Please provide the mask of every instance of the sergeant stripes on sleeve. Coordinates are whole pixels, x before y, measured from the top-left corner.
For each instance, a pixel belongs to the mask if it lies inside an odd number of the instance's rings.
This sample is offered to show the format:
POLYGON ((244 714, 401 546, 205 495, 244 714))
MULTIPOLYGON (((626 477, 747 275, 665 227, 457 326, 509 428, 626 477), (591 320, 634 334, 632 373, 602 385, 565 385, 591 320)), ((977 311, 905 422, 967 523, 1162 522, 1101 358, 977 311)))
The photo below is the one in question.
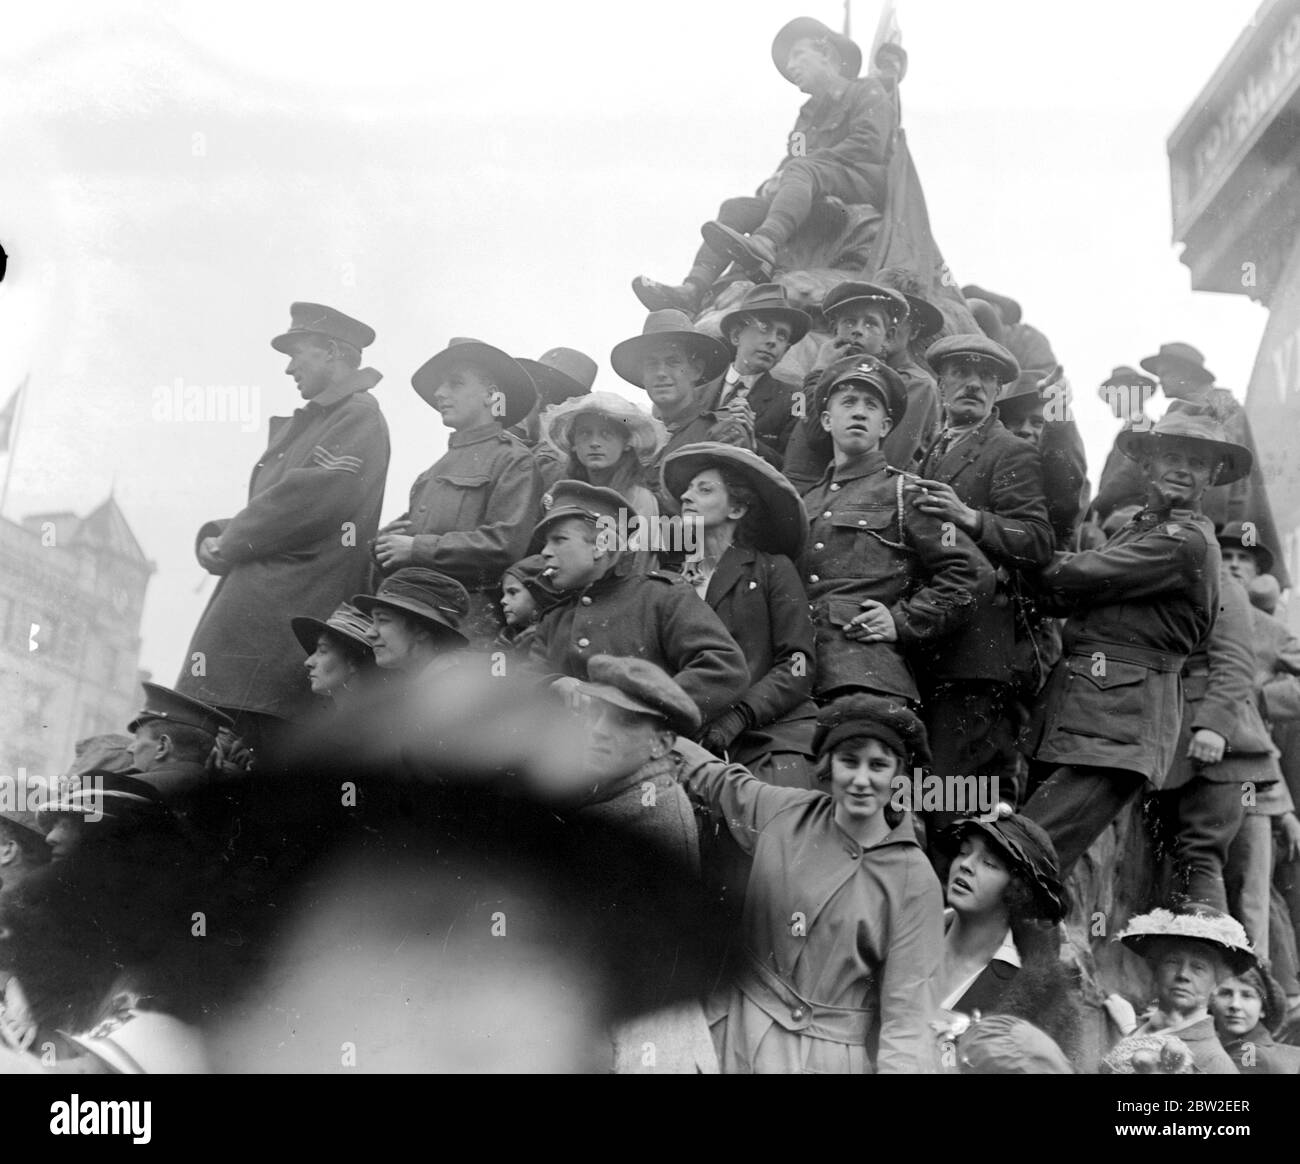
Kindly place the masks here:
POLYGON ((316 445, 313 450, 312 457, 313 463, 327 470, 331 470, 355 473, 359 473, 363 463, 361 458, 353 456, 332 454, 322 446, 316 445))

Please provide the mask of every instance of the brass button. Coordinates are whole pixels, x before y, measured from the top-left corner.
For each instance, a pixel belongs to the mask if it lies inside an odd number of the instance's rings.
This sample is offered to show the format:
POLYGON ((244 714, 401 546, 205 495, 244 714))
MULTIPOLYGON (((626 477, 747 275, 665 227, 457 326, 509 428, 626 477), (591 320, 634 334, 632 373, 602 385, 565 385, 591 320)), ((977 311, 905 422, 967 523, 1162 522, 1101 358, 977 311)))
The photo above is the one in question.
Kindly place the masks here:
POLYGON ((804 1008, 800 1007, 796 1007, 791 1013, 791 1017, 793 1021, 798 1022, 802 1021, 806 1014, 804 1008))
POLYGON ((833 483, 829 486, 831 491, 837 491, 840 489, 840 485, 837 483, 833 483))
POLYGON ((581 648, 587 648, 590 644, 590 640, 585 637, 578 639, 577 645, 581 648))
POLYGON ((827 519, 831 518, 833 516, 832 511, 825 511, 822 516, 827 519))
POLYGON ((820 580, 819 576, 815 574, 809 575, 809 581, 812 583, 818 583, 820 580))
POLYGON ((584 595, 580 600, 582 605, 586 606, 590 606, 592 603, 592 597, 584 595))
POLYGON ((814 550, 820 550, 824 549, 824 543, 818 542, 813 545, 814 550))
POLYGON ((861 526, 865 527, 868 523, 864 519, 860 519, 858 523, 860 527, 861 526))

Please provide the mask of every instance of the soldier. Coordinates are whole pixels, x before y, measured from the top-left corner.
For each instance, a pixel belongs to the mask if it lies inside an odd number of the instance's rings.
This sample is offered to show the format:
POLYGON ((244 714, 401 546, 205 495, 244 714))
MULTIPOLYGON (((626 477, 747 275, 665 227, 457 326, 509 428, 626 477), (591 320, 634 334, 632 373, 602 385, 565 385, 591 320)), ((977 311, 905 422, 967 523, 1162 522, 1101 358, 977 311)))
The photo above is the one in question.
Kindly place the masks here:
POLYGON ((682 285, 668 286, 640 276, 632 282, 635 294, 650 311, 674 308, 690 313, 698 312, 705 294, 732 259, 760 282, 770 280, 778 251, 804 225, 816 201, 830 196, 848 204, 884 205, 887 156, 896 119, 892 98, 875 77, 858 79, 862 55, 858 45, 812 18, 800 17, 783 26, 772 44, 772 58, 784 78, 809 95, 789 138, 789 151, 774 175, 762 184, 756 197, 730 199, 721 206, 717 220, 703 225, 704 243, 682 285))
POLYGON ((1036 758, 1055 769, 1033 793, 1022 812, 1048 829, 1065 875, 1122 808, 1149 784, 1159 789, 1173 759, 1182 716, 1180 672, 1193 649, 1208 635, 1218 609, 1220 553, 1210 523, 1197 510, 1207 486, 1235 481, 1249 473, 1250 450, 1226 441, 1218 421, 1206 409, 1176 401, 1148 433, 1131 430, 1120 435, 1120 450, 1140 463, 1148 485, 1147 506, 1098 550, 1056 555, 1037 581, 1057 613, 1070 614, 1064 630, 1064 655, 1047 686, 1036 758))
POLYGON ((709 606, 681 579, 659 571, 632 573, 615 536, 621 514, 629 513, 628 501, 612 490, 574 481, 561 481, 544 502, 545 514, 532 535, 549 567, 551 583, 564 594, 542 618, 532 647, 531 662, 533 669, 586 680, 589 660, 597 654, 644 658, 664 668, 697 704, 704 722, 714 719, 733 705, 750 685, 745 656, 709 606))
POLYGON ((970 776, 999 783, 998 798, 1011 803, 1018 799, 1015 786, 1020 767, 1013 745, 1019 728, 1013 701, 1017 573, 1046 564, 1053 547, 1037 450, 1004 429, 993 406, 1001 385, 1016 379, 1020 369, 1009 351, 983 336, 959 335, 937 340, 926 356, 937 372, 944 411, 944 429, 922 458, 918 486, 926 491, 912 503, 941 522, 951 522, 972 540, 997 572, 997 589, 976 605, 970 623, 936 650, 921 652, 916 663, 925 678, 924 717, 932 743, 936 773, 943 777, 970 776))
POLYGON ((730 364, 730 353, 723 343, 696 330, 687 316, 674 309, 652 312, 645 321, 642 334, 620 342, 611 350, 611 363, 619 377, 645 391, 654 404, 654 415, 665 424, 670 436, 647 468, 645 485, 657 494, 661 511, 677 514, 676 502, 660 490, 659 467, 665 454, 683 445, 712 439, 754 450, 754 413, 743 400, 734 400, 724 408, 711 410, 705 400, 703 386, 719 378, 730 364))
POLYGON ((894 371, 872 357, 848 357, 829 368, 813 401, 834 446, 834 462, 803 499, 810 523, 809 543, 799 563, 813 609, 817 657, 815 694, 823 701, 854 688, 917 702, 920 695, 904 653, 950 636, 971 619, 978 600, 993 593, 994 572, 971 540, 959 530, 944 531, 939 520, 911 503, 901 475, 888 467, 880 444, 907 409, 905 389, 894 371))
POLYGON ((511 433, 532 450, 543 490, 548 489, 558 480, 567 476, 563 460, 544 438, 541 415, 564 402, 591 394, 598 368, 594 360, 580 351, 564 347, 548 349, 537 361, 520 358, 515 361, 525 369, 537 389, 537 403, 525 419, 511 429, 511 433))
POLYGON ((755 451, 778 470, 783 466, 785 449, 797 419, 793 395, 799 385, 771 373, 792 346, 800 342, 811 328, 811 317, 791 305, 783 288, 776 284, 760 284, 746 293, 737 307, 722 317, 719 330, 735 354, 723 376, 702 391, 710 409, 724 408, 734 400, 745 400, 755 416, 755 451))
MULTIPOLYGON (((821 310, 832 331, 831 339, 823 346, 802 385, 805 403, 816 395, 817 386, 827 366, 852 355, 868 355, 886 362, 887 350, 896 337, 898 323, 907 317, 908 305, 902 294, 873 284, 849 281, 837 285, 824 298, 821 310)), ((802 423, 795 427, 787 452, 785 472, 798 489, 806 490, 821 477, 832 458, 832 445, 816 409, 809 409, 802 423)), ((923 398, 918 403, 920 413, 913 424, 913 400, 909 394, 905 413, 900 417, 898 427, 890 431, 882 445, 887 464, 900 469, 910 469, 916 453, 919 434, 927 425, 933 427, 934 413, 927 422, 923 416, 930 404, 923 398)))
POLYGON ((525 553, 527 533, 536 511, 541 481, 530 450, 504 430, 526 418, 537 398, 533 381, 518 363, 501 350, 476 340, 457 338, 416 370, 411 383, 421 398, 439 413, 451 432, 446 453, 413 482, 407 512, 381 529, 374 545, 374 557, 385 576, 402 567, 422 567, 453 577, 471 596, 463 632, 472 640, 490 641, 498 631, 494 598, 501 572, 525 553))
POLYGON ((362 349, 375 340, 373 329, 325 305, 293 303, 290 329, 270 343, 291 358, 286 368, 307 403, 290 418, 271 418, 269 446, 252 472, 248 506, 232 519, 209 522, 199 530, 196 553, 201 566, 221 579, 189 645, 177 691, 226 711, 235 721, 236 732, 257 751, 302 704, 308 688, 289 620, 293 613, 325 618, 343 596, 363 588, 367 572, 366 549, 378 525, 389 458, 388 429, 371 391, 382 377, 372 368, 359 369, 362 349))
POLYGON ((941 410, 936 378, 924 361, 924 352, 944 329, 945 321, 939 309, 921 295, 923 288, 916 274, 904 268, 894 267, 881 270, 874 278, 877 286, 900 293, 907 303, 907 313, 896 321, 892 338, 887 337, 883 359, 902 377, 908 392, 908 417, 904 431, 907 435, 907 445, 902 445, 903 435, 896 435, 885 453, 895 458, 890 463, 906 469, 912 468, 911 459, 919 460, 921 454, 931 443, 939 428, 941 410), (915 443, 912 458, 905 461, 905 448, 915 443))

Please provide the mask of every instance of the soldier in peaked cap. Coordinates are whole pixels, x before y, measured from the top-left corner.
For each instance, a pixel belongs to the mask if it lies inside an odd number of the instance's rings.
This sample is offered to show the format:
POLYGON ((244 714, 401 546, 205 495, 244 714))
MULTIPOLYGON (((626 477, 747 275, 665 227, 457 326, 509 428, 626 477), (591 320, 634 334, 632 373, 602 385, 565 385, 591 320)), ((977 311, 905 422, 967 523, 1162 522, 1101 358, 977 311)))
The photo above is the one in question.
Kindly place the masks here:
POLYGON ((530 669, 553 675, 586 679, 590 659, 598 654, 645 658, 666 670, 695 703, 705 721, 730 708, 748 687, 748 668, 740 648, 705 602, 679 577, 659 571, 635 573, 620 539, 632 512, 627 500, 612 490, 577 481, 561 481, 544 501, 544 516, 534 530, 533 538, 548 566, 552 582, 562 598, 541 618, 531 650, 530 669))
MULTIPOLYGON (((967 334, 942 338, 928 349, 927 358, 937 373, 944 427, 922 456, 908 502, 943 523, 948 521, 971 539, 997 574, 997 588, 985 600, 975 603, 969 624, 937 650, 920 652, 916 664, 925 681, 922 693, 927 727, 935 749, 935 772, 944 779, 973 775, 982 782, 997 780, 1002 798, 1014 803, 1021 764, 1014 747, 1018 724, 1013 698, 1016 652, 1016 608, 1017 574, 1046 564, 1054 545, 1037 448, 1008 432, 994 407, 1001 385, 1014 381, 1020 372, 1015 358, 999 344, 983 335, 967 334)), ((929 822, 942 827, 947 818, 929 822)))
POLYGON ((1139 463, 1148 485, 1147 505, 1099 550, 1056 555, 1037 581, 1048 609, 1069 616, 1064 632, 1064 655, 1047 686, 1036 758, 1054 769, 1022 810, 1047 830, 1058 852, 1063 877, 1121 809, 1149 785, 1160 789, 1170 768, 1182 718, 1180 672, 1192 651, 1208 635, 1219 607, 1220 554, 1210 522, 1198 512, 1201 499, 1211 483, 1235 480, 1250 472, 1250 450, 1224 440, 1222 427, 1210 411, 1178 400, 1149 432, 1122 433, 1120 449, 1139 463))
POLYGON ((527 371, 503 351, 476 340, 457 338, 418 369, 411 379, 415 390, 452 431, 446 453, 413 482, 407 511, 380 531, 374 545, 374 557, 383 574, 414 565, 453 577, 470 593, 470 612, 462 629, 471 640, 489 643, 498 631, 495 602, 497 582, 505 568, 523 556, 541 490, 540 477, 530 449, 505 430, 526 418, 536 402, 537 390, 527 371))
POLYGON ((832 197, 848 204, 883 205, 887 160, 896 118, 892 97, 876 77, 858 78, 863 55, 856 44, 813 18, 799 17, 781 28, 773 42, 772 58, 782 77, 809 95, 790 134, 788 155, 753 197, 728 199, 720 208, 717 219, 702 226, 704 243, 682 285, 669 286, 638 276, 632 289, 649 310, 673 308, 692 313, 698 311, 708 290, 733 260, 758 283, 771 280, 779 252, 807 220, 817 199, 832 197))
POLYGON ((928 643, 940 644, 971 618, 977 597, 992 592, 994 572, 970 539, 960 531, 947 538, 939 520, 904 501, 903 478, 886 463, 880 443, 907 409, 906 391, 896 372, 875 358, 850 356, 827 369, 812 404, 834 445, 834 459, 819 482, 803 495, 811 530, 800 568, 813 609, 817 657, 817 696, 828 697, 845 689, 866 690, 915 702, 920 694, 905 655, 928 643))
POLYGON ((378 526, 389 456, 388 430, 371 390, 382 378, 373 368, 359 368, 361 349, 374 341, 374 331, 366 325, 322 304, 294 303, 289 329, 271 340, 273 348, 290 356, 286 369, 307 403, 289 418, 271 418, 269 446, 252 472, 248 506, 233 518, 204 524, 196 538, 199 564, 221 579, 193 635, 176 691, 226 711, 236 722, 236 731, 257 750, 276 729, 276 724, 299 710, 307 696, 307 684, 289 619, 296 613, 324 619, 342 596, 363 588, 370 569, 366 550, 378 526))

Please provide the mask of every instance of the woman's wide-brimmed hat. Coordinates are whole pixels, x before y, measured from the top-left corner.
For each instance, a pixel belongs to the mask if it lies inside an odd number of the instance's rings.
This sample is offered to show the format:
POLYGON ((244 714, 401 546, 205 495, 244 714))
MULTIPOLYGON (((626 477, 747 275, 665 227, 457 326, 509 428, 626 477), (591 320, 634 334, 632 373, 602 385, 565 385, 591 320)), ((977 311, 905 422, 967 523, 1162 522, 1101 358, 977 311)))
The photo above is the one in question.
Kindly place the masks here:
POLYGON ((625 432, 628 441, 643 465, 650 464, 659 450, 667 443, 668 433, 663 424, 637 405, 616 393, 597 391, 574 397, 547 410, 541 417, 541 438, 566 457, 573 454, 572 433, 577 420, 582 415, 597 415, 619 424, 625 432))
POLYGON ((1224 463, 1214 485, 1223 485, 1245 478, 1252 470, 1253 456, 1249 448, 1226 440, 1223 425, 1211 407, 1175 399, 1161 418, 1149 429, 1132 428, 1121 432, 1116 439, 1116 447, 1131 459, 1138 460, 1158 445, 1161 440, 1175 439, 1196 441, 1206 445, 1207 453, 1224 463))
POLYGON ((642 368, 645 357, 653 347, 666 341, 676 342, 690 355, 702 361, 704 368, 700 383, 708 382, 722 374, 730 363, 730 349, 720 340, 696 330, 689 316, 675 308, 651 312, 647 317, 641 334, 622 341, 612 349, 610 359, 614 370, 621 378, 639 388, 644 388, 642 368))
POLYGON ((1131 919, 1126 929, 1117 935, 1117 939, 1143 958, 1150 958, 1163 939, 1200 942, 1215 948, 1222 954, 1235 974, 1257 967, 1256 955, 1243 926, 1234 918, 1207 905, 1187 905, 1177 912, 1161 908, 1131 919))
POLYGON ((665 457, 661 470, 662 487, 673 497, 679 500, 696 474, 711 468, 726 468, 740 474, 757 495, 759 505, 763 508, 762 520, 755 524, 755 548, 795 559, 801 554, 808 527, 806 511, 798 493, 785 476, 751 451, 718 442, 699 442, 682 446, 665 457))
POLYGON ((411 382, 419 396, 432 406, 434 392, 453 366, 465 364, 480 368, 502 393, 505 401, 504 415, 500 418, 504 428, 508 428, 524 419, 536 404, 537 391, 533 381, 524 368, 505 352, 493 346, 471 338, 455 337, 449 341, 448 346, 425 362, 412 376, 411 382))
POLYGON ((460 630, 461 623, 468 615, 470 601, 467 591, 460 583, 446 575, 423 567, 403 567, 382 581, 374 595, 359 595, 353 598, 354 605, 367 615, 377 607, 395 610, 408 616, 435 631, 440 640, 468 644, 468 638, 460 630))
POLYGON ((944 851, 956 853, 963 838, 973 833, 980 835, 1008 862, 1013 872, 1027 883, 1033 892, 1045 920, 1055 923, 1061 921, 1068 911, 1068 904, 1060 876, 1057 854, 1048 834, 1040 825, 1026 817, 1014 814, 992 820, 969 818, 958 820, 941 835, 938 842, 944 851))
POLYGON ((791 80, 787 67, 790 53, 794 45, 801 39, 830 42, 836 49, 841 59, 840 74, 848 79, 855 79, 861 70, 862 60, 861 48, 852 40, 812 17, 799 17, 790 21, 778 31, 772 45, 771 55, 776 68, 787 81, 791 80))
POLYGON ((291 619, 291 628, 303 648, 309 655, 315 652, 320 635, 324 633, 341 639, 347 646, 359 649, 364 654, 373 657, 373 650, 367 636, 371 623, 369 616, 350 603, 344 601, 325 621, 305 616, 298 616, 291 619))

